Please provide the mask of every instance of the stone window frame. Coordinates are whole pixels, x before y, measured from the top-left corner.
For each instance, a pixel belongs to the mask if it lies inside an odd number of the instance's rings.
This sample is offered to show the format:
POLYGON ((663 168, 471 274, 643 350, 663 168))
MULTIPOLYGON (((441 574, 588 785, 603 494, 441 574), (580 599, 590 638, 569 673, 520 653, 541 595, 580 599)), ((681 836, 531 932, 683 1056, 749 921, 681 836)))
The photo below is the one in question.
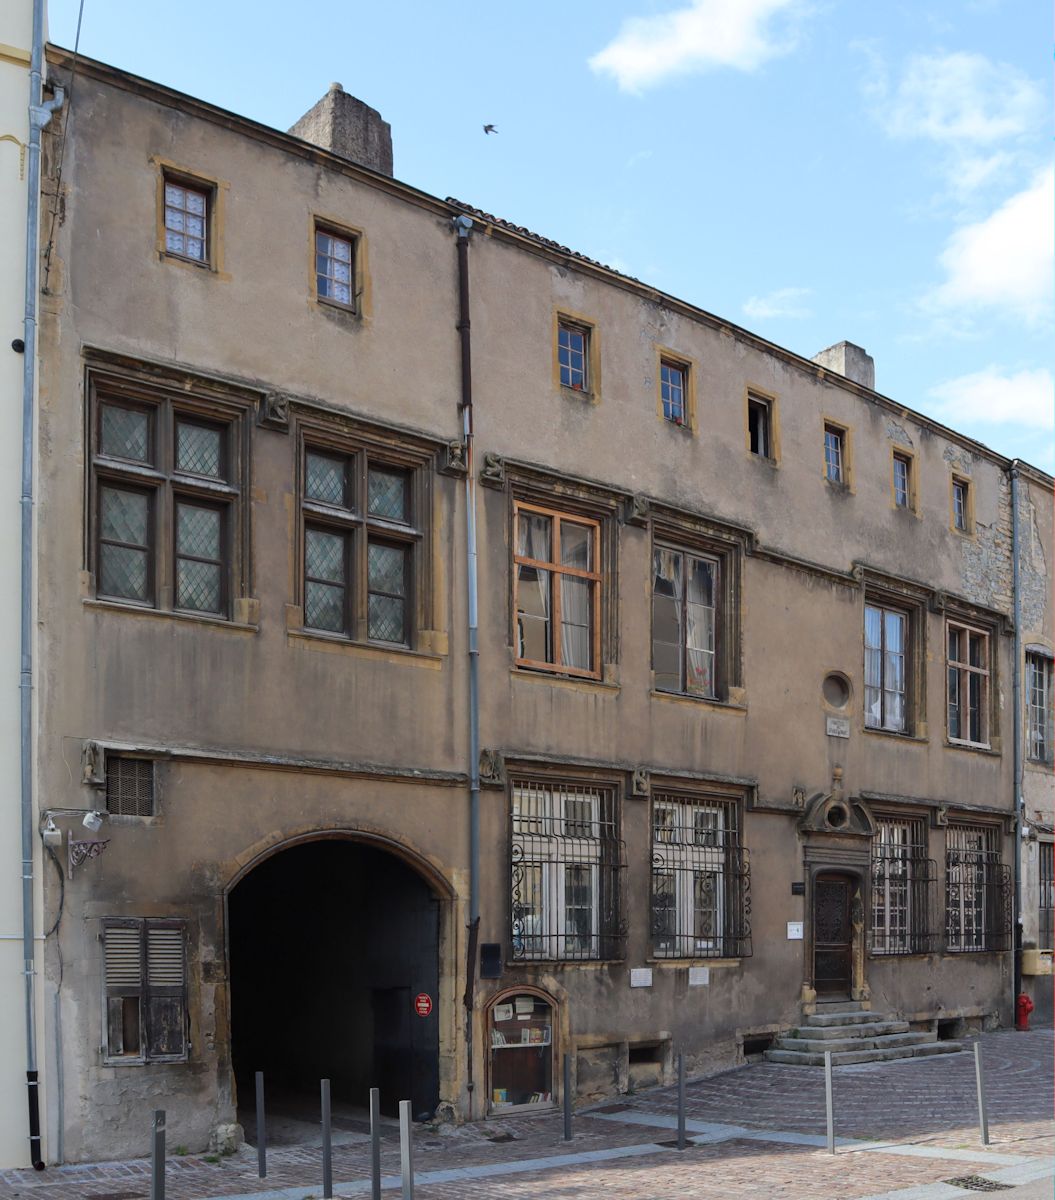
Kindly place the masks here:
POLYGON ((688 434, 694 434, 698 431, 696 365, 692 359, 669 348, 656 345, 656 409, 658 418, 667 426, 672 426, 688 434), (681 373, 682 411, 680 419, 666 414, 663 373, 675 370, 681 373))
POLYGON ((1051 765, 1055 759, 1055 681, 1055 659, 1050 650, 1026 647, 1025 656, 1025 692, 1024 701, 1026 712, 1025 728, 1026 756, 1027 761, 1043 765, 1051 765), (1039 675, 1040 687, 1036 686, 1039 675))
POLYGON ((234 622, 241 599, 247 595, 249 567, 248 503, 249 457, 249 401, 204 388, 186 391, 152 380, 92 368, 88 371, 85 438, 87 449, 85 558, 94 602, 133 611, 151 611, 209 621, 234 622), (148 497, 148 535, 142 547, 148 558, 147 594, 143 599, 109 594, 102 590, 100 492, 104 487, 148 497), (198 609, 177 604, 178 549, 176 527, 177 508, 180 503, 216 510, 222 513, 220 567, 220 603, 217 610, 198 609), (176 429, 182 417, 192 424, 221 432, 222 467, 227 478, 211 477, 176 468, 176 429), (101 442, 102 413, 107 405, 144 414, 148 422, 148 462, 103 453, 101 442))
POLYGON ((596 322, 586 315, 568 310, 555 308, 553 312, 552 338, 553 378, 556 389, 566 397, 585 399, 595 404, 599 403, 601 394, 601 372, 600 333, 596 322), (565 384, 562 380, 561 349, 560 343, 562 330, 570 330, 582 335, 584 339, 584 358, 585 378, 582 386, 565 384))
POLYGON ((153 155, 151 160, 156 172, 156 213, 155 248, 159 261, 195 270, 203 271, 224 279, 230 278, 224 271, 225 246, 226 208, 230 184, 216 176, 212 176, 192 167, 153 155), (202 193, 206 196, 207 219, 206 224, 206 257, 200 261, 168 250, 166 234, 166 182, 202 193))
POLYGON ((949 482, 949 527, 953 533, 966 537, 973 537, 975 533, 974 488, 971 479, 957 472, 951 472, 949 482), (958 507, 957 498, 959 494, 962 502, 958 507), (958 522, 962 512, 962 524, 958 522))
POLYGON ((776 395, 749 384, 744 390, 744 416, 745 446, 751 458, 760 462, 765 462, 775 467, 780 463, 780 453, 779 399, 776 395), (752 449, 752 426, 751 418, 752 408, 757 406, 764 409, 766 414, 768 453, 763 455, 752 449))
POLYGON ((831 487, 851 494, 854 490, 853 450, 851 426, 825 415, 822 419, 822 461, 824 482, 831 487), (839 447, 839 474, 837 478, 831 477, 828 451, 829 437, 835 438, 839 447))
POLYGON ((302 413, 295 421, 297 522, 295 545, 295 611, 289 630, 299 636, 396 652, 425 651, 434 608, 432 592, 432 522, 434 446, 387 434, 320 414, 302 413), (307 625, 305 615, 307 529, 314 526, 341 531, 354 547, 348 553, 348 609, 346 631, 340 633, 307 625), (404 643, 371 639, 368 635, 368 553, 371 532, 381 542, 404 545, 408 551, 404 643), (311 449, 346 461, 353 476, 355 507, 343 509, 310 501, 305 495, 306 457, 311 449), (368 517, 365 499, 368 471, 372 465, 407 474, 410 517, 406 522, 391 522, 368 517))

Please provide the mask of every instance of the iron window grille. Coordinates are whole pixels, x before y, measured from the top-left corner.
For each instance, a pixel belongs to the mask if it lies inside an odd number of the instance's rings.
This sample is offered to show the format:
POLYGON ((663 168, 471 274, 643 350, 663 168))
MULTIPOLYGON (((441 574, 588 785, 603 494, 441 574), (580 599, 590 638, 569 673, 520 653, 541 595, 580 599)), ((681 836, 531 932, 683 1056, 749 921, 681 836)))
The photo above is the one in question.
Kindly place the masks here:
POLYGON ((713 698, 719 696, 717 679, 720 565, 718 559, 656 544, 653 548, 652 627, 652 659, 655 687, 659 690, 713 698))
POLYGON ((511 792, 511 956, 516 960, 608 960, 624 958, 626 929, 621 910, 622 873, 625 869, 625 848, 619 837, 616 791, 613 787, 571 783, 553 783, 522 779, 513 781, 511 792))
POLYGON ((596 678, 600 677, 601 579, 600 521, 517 501, 514 507, 515 538, 514 565, 514 604, 517 665, 596 678))
POLYGON ((1038 947, 1043 950, 1055 950, 1055 891, 1055 846, 1050 842, 1040 842, 1039 847, 1039 914, 1038 947))
POLYGON ((1011 886, 1010 869, 1001 863, 997 845, 997 829, 985 826, 949 825, 946 839, 946 950, 953 952, 1003 951, 1011 947, 1011 886))
POLYGON ((558 365, 560 385, 574 390, 586 392, 590 391, 589 357, 590 351, 590 331, 585 327, 563 322, 558 323, 558 365))
POLYGON ((657 791, 652 800, 652 845, 650 927, 653 955, 658 958, 739 958, 752 953, 750 922, 750 868, 748 852, 741 844, 737 801, 657 791))
POLYGON ((112 393, 95 394, 91 429, 93 526, 91 543, 97 597, 149 608, 169 608, 180 612, 228 618, 239 555, 243 515, 238 415, 137 394, 119 384, 112 393))
POLYGON ((1052 763, 1055 744, 1053 736, 1053 674, 1055 667, 1052 658, 1031 652, 1026 654, 1027 751, 1029 760, 1044 763, 1052 763))
POLYGON ((867 727, 903 733, 907 727, 907 710, 908 616, 903 612, 868 604, 865 608, 865 723, 867 727))
POLYGON ((929 953, 938 949, 939 937, 937 911, 937 868, 934 860, 927 858, 926 829, 923 819, 905 819, 879 816, 872 846, 871 879, 871 951, 878 955, 929 953))
POLYGON ((102 933, 105 1004, 105 1058, 111 1062, 185 1061, 188 1052, 186 976, 185 927, 184 921, 145 919, 106 920, 102 933))
POLYGON ((414 632, 414 584, 422 534, 417 522, 413 471, 377 458, 365 449, 347 452, 327 446, 306 443, 303 454, 302 488, 303 538, 303 627, 356 640, 411 646, 414 632))
POLYGON ((947 627, 947 686, 948 736, 950 741, 972 745, 989 746, 989 636, 986 632, 950 621, 947 627))
POLYGON ((661 398, 663 418, 679 426, 684 426, 687 422, 687 369, 682 365, 661 359, 660 370, 661 398))
POLYGON ((154 761, 150 759, 118 755, 106 755, 106 810, 113 816, 152 817, 155 813, 154 761))

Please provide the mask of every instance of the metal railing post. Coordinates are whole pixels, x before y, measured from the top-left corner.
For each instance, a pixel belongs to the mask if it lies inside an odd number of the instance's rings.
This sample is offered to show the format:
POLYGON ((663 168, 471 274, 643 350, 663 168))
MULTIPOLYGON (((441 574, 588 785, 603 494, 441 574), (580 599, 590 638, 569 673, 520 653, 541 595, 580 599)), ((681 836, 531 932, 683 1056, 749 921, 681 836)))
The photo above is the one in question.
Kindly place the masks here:
POLYGON ((414 1188, 412 1153, 412 1117, 410 1100, 401 1100, 399 1104, 400 1158, 402 1193, 403 1200, 413 1200, 414 1188))
POLYGON ((155 1110, 153 1118, 152 1131, 151 1166, 151 1200, 165 1200, 166 1115, 164 1110, 155 1110))
POLYGON ((572 1141, 572 1106, 571 1083, 571 1061, 570 1054, 565 1053, 563 1057, 563 1140, 572 1141))
POLYGON ((832 1051, 824 1051, 824 1060, 826 1107, 827 1131, 827 1149, 829 1154, 835 1154, 834 1118, 833 1101, 832 1064, 832 1051))
POLYGON ((333 1195, 332 1184, 331 1110, 330 1079, 322 1079, 321 1084, 322 1161, 322 1178, 323 1200, 332 1200, 333 1195))
POLYGON ((677 1121, 677 1149, 680 1151, 685 1149, 687 1144, 686 1133, 686 1114, 685 1110, 686 1096, 684 1053, 679 1053, 677 1063, 678 1078, 677 1121))
POLYGON ((264 1078, 263 1072, 257 1071, 255 1075, 256 1129, 257 1141, 258 1175, 261 1179, 266 1177, 267 1170, 266 1163, 266 1126, 265 1111, 264 1078))
POLYGON ((370 1129, 371 1139, 371 1200, 381 1200, 381 1141, 380 1118, 380 1096, 378 1088, 370 1088, 369 1095, 370 1129))
POLYGON ((977 1096, 980 1132, 982 1145, 990 1145, 984 1082, 984 1073, 980 1041, 974 1042, 974 1051, 976 1074, 977 1096))

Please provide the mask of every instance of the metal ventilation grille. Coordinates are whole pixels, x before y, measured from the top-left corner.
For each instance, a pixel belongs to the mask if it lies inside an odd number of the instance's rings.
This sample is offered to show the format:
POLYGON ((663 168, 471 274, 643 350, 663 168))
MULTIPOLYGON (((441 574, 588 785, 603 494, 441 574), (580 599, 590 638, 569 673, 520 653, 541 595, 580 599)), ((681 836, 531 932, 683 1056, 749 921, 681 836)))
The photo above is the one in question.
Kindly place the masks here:
POLYGON ((180 987, 184 981, 184 958, 183 933, 182 928, 147 925, 147 959, 148 969, 147 982, 150 987, 180 987))
POLYGON ((138 988, 141 983, 141 932, 139 926, 116 926, 112 925, 105 928, 104 949, 106 986, 114 988, 138 988))
POLYGON ((106 782, 107 809, 111 815, 148 817, 155 815, 154 761, 149 759, 111 755, 107 757, 106 782))

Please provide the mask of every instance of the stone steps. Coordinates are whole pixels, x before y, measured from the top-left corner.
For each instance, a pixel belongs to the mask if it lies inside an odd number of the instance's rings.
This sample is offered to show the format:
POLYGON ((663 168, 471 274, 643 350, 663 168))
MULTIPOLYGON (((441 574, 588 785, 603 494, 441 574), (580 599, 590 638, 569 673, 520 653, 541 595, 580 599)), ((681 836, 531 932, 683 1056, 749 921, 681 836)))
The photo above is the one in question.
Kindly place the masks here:
POLYGON ((833 1065, 846 1065, 959 1052, 963 1045, 953 1041, 937 1041, 937 1033, 911 1030, 907 1022, 860 1009, 859 1003, 842 1002, 806 1016, 802 1024, 776 1039, 765 1055, 765 1061, 788 1065, 823 1066, 825 1051, 831 1052, 833 1065))

